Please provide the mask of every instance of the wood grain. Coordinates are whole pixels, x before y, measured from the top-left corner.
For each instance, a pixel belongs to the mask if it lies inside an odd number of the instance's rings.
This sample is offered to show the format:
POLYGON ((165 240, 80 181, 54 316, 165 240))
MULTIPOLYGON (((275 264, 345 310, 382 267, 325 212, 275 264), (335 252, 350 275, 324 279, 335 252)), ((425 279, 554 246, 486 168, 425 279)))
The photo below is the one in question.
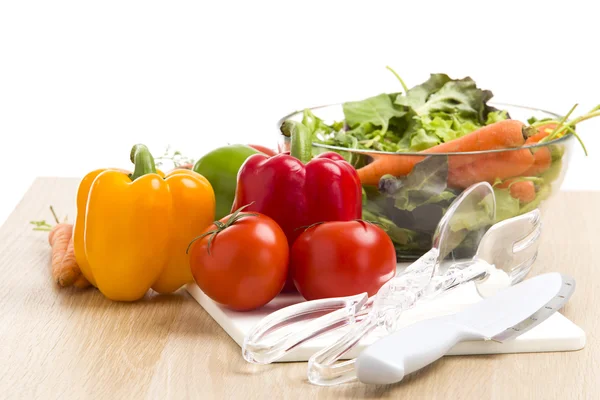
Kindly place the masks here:
POLYGON ((0 231, 0 398, 34 398, 53 399, 90 398, 163 399, 196 398, 209 399, 358 398, 497 399, 600 398, 600 341, 598 335, 600 328, 600 281, 598 236, 600 221, 600 193, 570 192, 558 194, 555 202, 564 206, 551 208, 545 215, 543 241, 534 273, 561 271, 572 275, 577 281, 577 290, 562 312, 585 330, 588 340, 586 347, 578 352, 447 357, 410 377, 400 384, 388 386, 369 386, 356 383, 333 388, 314 387, 306 381, 306 363, 294 363, 259 366, 249 365, 242 359, 239 348, 184 290, 170 296, 148 295, 144 300, 131 304, 114 303, 103 298, 97 290, 61 290, 52 283, 50 273, 50 250, 45 232, 33 232, 29 220, 52 219, 47 206, 52 203, 59 214, 68 213, 71 222, 76 214, 74 200, 78 179, 38 178, 0 231))

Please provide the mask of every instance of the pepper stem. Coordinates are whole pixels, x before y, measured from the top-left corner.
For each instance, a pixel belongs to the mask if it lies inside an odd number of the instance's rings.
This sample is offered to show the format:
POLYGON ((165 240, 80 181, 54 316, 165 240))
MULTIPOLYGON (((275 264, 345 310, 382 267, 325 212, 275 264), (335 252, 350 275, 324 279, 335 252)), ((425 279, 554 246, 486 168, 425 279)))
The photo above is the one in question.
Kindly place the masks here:
POLYGON ((299 122, 291 120, 287 120, 282 123, 281 130, 284 136, 290 137, 291 141, 290 146, 290 154, 304 163, 306 163, 310 161, 312 157, 312 135, 308 128, 303 124, 299 122))
POLYGON ((137 144, 132 147, 130 155, 130 160, 135 166, 134 172, 129 175, 132 181, 133 181, 144 175, 152 173, 156 173, 156 169, 154 159, 146 145, 141 144, 137 144))

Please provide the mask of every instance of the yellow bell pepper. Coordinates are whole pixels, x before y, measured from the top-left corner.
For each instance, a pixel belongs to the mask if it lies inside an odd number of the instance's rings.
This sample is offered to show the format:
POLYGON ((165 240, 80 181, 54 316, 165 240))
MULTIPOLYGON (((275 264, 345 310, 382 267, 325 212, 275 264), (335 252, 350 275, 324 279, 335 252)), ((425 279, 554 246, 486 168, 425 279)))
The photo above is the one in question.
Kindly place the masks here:
POLYGON ((77 261, 84 276, 109 299, 123 301, 133 301, 142 298, 150 287, 160 293, 171 293, 193 279, 186 250, 190 242, 214 221, 215 197, 210 183, 201 175, 189 170, 176 170, 166 175, 155 169, 154 161, 145 145, 135 145, 131 153, 131 159, 135 166, 134 172, 130 174, 123 170, 109 169, 94 170, 84 177, 79 186, 77 196, 77 217, 74 229, 74 248, 77 261))

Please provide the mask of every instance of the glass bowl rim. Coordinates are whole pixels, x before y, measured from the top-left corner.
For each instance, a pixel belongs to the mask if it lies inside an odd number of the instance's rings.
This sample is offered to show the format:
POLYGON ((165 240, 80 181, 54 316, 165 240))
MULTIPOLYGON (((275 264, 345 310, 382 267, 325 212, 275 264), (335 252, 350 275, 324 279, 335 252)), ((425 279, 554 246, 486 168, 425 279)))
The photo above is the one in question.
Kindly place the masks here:
MULTIPOLYGON (((477 151, 461 152, 431 153, 415 152, 390 152, 374 150, 348 148, 312 142, 312 146, 337 151, 341 151, 366 155, 387 155, 410 156, 420 156, 420 157, 433 155, 444 156, 478 155, 483 154, 499 153, 513 151, 518 151, 524 149, 532 149, 544 147, 554 144, 563 143, 575 136, 571 132, 561 137, 548 142, 525 145, 520 147, 477 151)), ((497 102, 489 102, 490 105, 501 108, 502 107, 516 108, 544 113, 559 119, 563 117, 550 111, 533 107, 517 105, 509 103, 497 102)), ((299 111, 295 111, 286 115, 278 120, 277 128, 280 133, 280 128, 284 121, 303 112, 304 109, 299 111)), ((307 108, 310 110, 315 110, 337 106, 341 107, 343 103, 334 103, 307 108)))

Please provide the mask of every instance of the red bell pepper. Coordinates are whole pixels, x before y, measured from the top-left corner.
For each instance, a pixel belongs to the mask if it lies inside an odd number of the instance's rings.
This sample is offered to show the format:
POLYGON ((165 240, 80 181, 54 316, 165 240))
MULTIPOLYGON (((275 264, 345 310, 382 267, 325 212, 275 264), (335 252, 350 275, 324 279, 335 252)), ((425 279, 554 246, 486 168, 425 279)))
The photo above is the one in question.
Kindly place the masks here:
MULTIPOLYGON (((232 210, 250 204, 245 210, 262 213, 274 219, 284 231, 290 247, 298 236, 302 233, 302 228, 319 222, 334 221, 346 221, 362 218, 362 193, 361 184, 356 170, 337 153, 329 152, 321 154, 311 160, 312 151, 311 134, 305 126, 293 121, 286 121, 282 127, 283 132, 291 136, 290 155, 282 153, 271 157, 261 154, 251 155, 244 163, 238 173, 237 188, 232 210)), ((289 278, 285 289, 294 288, 289 278)))

